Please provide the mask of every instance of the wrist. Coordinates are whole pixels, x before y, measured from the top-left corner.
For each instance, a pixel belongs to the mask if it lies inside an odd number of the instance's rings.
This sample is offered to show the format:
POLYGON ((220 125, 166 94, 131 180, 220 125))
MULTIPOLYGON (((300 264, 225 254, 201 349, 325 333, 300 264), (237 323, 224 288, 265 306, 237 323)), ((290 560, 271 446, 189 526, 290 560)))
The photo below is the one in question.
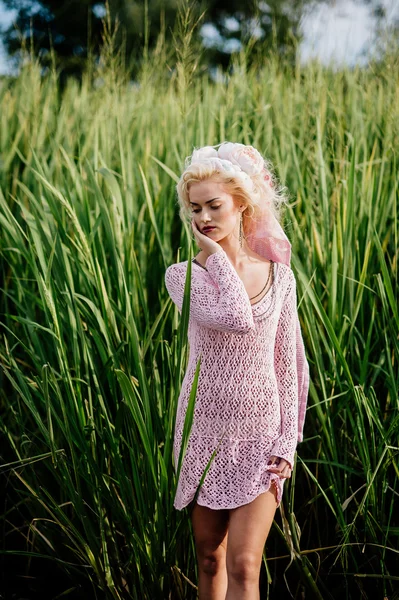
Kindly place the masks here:
POLYGON ((220 253, 224 252, 223 248, 219 247, 221 248, 215 248, 215 250, 211 251, 205 251, 206 257, 206 259, 212 255, 216 253, 220 253))

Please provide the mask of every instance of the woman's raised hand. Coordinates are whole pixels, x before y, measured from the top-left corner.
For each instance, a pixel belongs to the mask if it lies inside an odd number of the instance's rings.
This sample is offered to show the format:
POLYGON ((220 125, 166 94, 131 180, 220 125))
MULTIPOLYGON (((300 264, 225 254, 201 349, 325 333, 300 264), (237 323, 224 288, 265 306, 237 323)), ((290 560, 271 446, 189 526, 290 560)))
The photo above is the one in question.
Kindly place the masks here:
POLYGON ((206 254, 210 255, 214 253, 223 251, 223 248, 218 243, 214 241, 205 234, 202 233, 195 222, 194 218, 192 218, 191 223, 192 228, 197 244, 206 254))

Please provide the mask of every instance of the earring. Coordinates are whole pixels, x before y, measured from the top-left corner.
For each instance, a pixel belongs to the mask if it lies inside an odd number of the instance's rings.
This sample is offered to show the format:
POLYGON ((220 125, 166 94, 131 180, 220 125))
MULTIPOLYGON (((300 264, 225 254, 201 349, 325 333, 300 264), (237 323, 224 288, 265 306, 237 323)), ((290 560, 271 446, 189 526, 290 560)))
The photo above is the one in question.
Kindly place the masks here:
POLYGON ((242 212, 240 212, 240 219, 239 236, 239 240, 240 248, 242 248, 242 212))

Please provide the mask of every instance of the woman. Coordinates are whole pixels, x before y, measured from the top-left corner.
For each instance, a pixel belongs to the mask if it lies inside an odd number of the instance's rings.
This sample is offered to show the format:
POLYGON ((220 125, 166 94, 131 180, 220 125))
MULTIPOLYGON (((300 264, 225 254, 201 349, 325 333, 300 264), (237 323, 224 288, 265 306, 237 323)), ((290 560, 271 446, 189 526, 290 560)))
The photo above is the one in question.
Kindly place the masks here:
MULTIPOLYGON (((193 260, 188 334, 190 355, 178 402, 174 442, 174 459, 177 466, 186 410, 198 357, 201 361, 192 427, 173 504, 179 511, 193 502, 191 515, 199 570, 199 600, 258 599, 260 570, 264 546, 277 508, 281 501, 284 481, 291 476, 297 443, 301 441, 309 382, 309 369, 305 354, 297 312, 296 281, 290 266, 290 244, 278 222, 279 206, 284 199, 283 188, 277 189, 268 163, 254 147, 226 142, 217 146, 198 149, 187 160, 177 187, 181 219, 189 219, 195 239, 201 250, 193 260), (193 503, 202 474, 216 447, 217 452, 193 503)), ((181 313, 188 260, 168 266, 165 275, 165 284, 171 298, 181 313)))

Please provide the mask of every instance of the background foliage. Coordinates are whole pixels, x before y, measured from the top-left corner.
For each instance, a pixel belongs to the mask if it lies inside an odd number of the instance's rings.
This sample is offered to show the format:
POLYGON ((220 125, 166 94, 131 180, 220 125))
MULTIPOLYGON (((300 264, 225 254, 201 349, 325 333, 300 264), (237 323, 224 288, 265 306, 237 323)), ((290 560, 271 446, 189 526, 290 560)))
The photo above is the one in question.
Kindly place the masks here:
MULTIPOLYGON (((134 78, 142 68, 142 60, 148 51, 152 51, 166 41, 170 49, 168 63, 171 67, 177 62, 173 39, 185 25, 181 9, 188 4, 187 0, 104 0, 70 0, 66 3, 55 0, 2 0, 5 7, 17 12, 13 23, 3 29, 3 41, 8 53, 18 62, 22 59, 21 45, 34 55, 44 69, 57 67, 60 82, 63 86, 70 74, 79 78, 86 69, 87 59, 97 59, 102 43, 102 18, 106 11, 115 27, 115 45, 122 50, 123 58, 134 78)), ((288 0, 251 1, 230 0, 229 4, 223 0, 189 0, 190 9, 199 25, 192 29, 191 45, 202 46, 202 69, 217 66, 228 69, 232 52, 242 44, 246 45, 251 37, 256 49, 256 57, 263 56, 271 48, 292 60, 293 50, 302 37, 299 24, 304 8, 317 4, 321 0, 297 0, 294 4, 288 0), (202 25, 212 28, 213 40, 204 44, 202 25)), ((371 0, 378 5, 379 0, 371 0)))
POLYGON ((186 156, 197 146, 231 140, 254 145, 269 158, 292 195, 284 226, 293 246, 292 266, 298 282, 300 319, 310 366, 311 380, 305 435, 264 553, 261 577, 262 597, 288 597, 288 588, 296 598, 393 598, 398 596, 398 328, 398 63, 394 54, 364 70, 332 72, 316 63, 292 66, 273 54, 258 64, 250 63, 250 45, 232 59, 231 72, 213 83, 207 73, 197 71, 188 28, 176 38, 177 66, 167 69, 168 47, 162 45, 145 55, 137 82, 131 84, 121 54, 115 51, 112 27, 105 22, 101 61, 88 66, 80 82, 70 79, 61 95, 56 71, 43 77, 33 56, 16 80, 3 78, 0 83, 0 277, 0 339, 1 525, 2 529, 1 570, 3 593, 45 598, 194 598, 197 578, 194 546, 187 512, 172 508, 176 481, 172 460, 172 441, 177 398, 187 358, 185 328, 163 285, 166 266, 197 251, 178 217, 174 186, 186 156))

